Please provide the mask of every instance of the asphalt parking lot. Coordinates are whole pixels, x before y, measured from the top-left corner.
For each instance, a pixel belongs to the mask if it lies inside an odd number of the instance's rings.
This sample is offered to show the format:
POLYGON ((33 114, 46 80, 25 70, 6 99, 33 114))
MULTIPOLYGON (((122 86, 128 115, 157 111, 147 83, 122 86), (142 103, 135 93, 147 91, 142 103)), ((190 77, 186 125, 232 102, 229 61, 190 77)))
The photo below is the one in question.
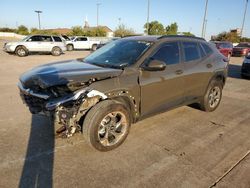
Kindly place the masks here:
MULTIPOLYGON (((206 113, 190 107, 182 107, 144 120, 132 126, 130 133, 124 144, 115 150, 105 153, 99 152, 89 147, 82 138, 80 133, 69 139, 55 139, 54 134, 55 130, 46 117, 38 115, 31 115, 26 107, 22 104, 16 84, 21 73, 38 65, 54 61, 79 58, 87 55, 89 51, 78 51, 68 52, 56 58, 50 55, 33 55, 21 58, 4 52, 0 50, 0 163, 0 188, 21 187, 152 187, 211 187, 218 181, 215 187, 250 187, 250 155, 246 155, 250 148, 250 80, 240 79, 240 69, 243 58, 232 58, 230 63, 228 80, 224 89, 221 105, 215 112, 206 113)), ((0 39, 0 46, 3 46, 4 41, 0 39)))

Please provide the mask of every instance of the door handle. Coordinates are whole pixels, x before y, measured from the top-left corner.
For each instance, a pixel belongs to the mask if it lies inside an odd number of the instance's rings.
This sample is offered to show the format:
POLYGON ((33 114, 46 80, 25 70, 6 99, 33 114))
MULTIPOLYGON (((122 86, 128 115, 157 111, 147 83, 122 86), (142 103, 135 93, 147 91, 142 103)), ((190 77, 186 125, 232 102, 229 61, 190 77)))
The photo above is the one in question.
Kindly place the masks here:
POLYGON ((183 71, 182 70, 178 70, 174 72, 178 75, 179 75, 183 73, 183 71))
POLYGON ((212 63, 211 65, 210 63, 206 65, 208 69, 209 68, 212 68, 212 63))

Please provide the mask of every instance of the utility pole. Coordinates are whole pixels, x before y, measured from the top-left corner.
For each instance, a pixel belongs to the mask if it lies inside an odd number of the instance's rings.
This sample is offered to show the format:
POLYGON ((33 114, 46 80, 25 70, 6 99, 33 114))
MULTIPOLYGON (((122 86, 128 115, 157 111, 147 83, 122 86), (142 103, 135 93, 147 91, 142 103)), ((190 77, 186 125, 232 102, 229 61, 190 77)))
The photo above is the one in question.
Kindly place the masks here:
POLYGON ((246 0, 245 7, 245 9, 243 19, 242 26, 240 34, 241 38, 242 36, 244 27, 246 14, 248 4, 248 0, 246 0))
POLYGON ((147 30, 146 28, 147 32, 147 36, 149 33, 149 20, 150 6, 150 0, 148 0, 148 4, 147 13, 147 30))
POLYGON ((42 11, 38 10, 33 11, 36 12, 38 15, 39 26, 39 30, 41 30, 40 17, 40 13, 42 13, 42 11))
POLYGON ((206 36, 206 34, 207 22, 208 20, 206 18, 204 28, 204 34, 203 38, 207 37, 206 36))
POLYGON ((119 23, 119 27, 121 24, 121 18, 118 18, 119 23))
POLYGON ((202 32, 201 37, 203 37, 204 39, 205 35, 205 26, 206 22, 205 24, 206 20, 207 12, 208 0, 206 0, 205 10, 204 15, 202 28, 202 32))
POLYGON ((99 6, 102 4, 100 3, 95 4, 97 5, 97 28, 99 25, 99 6))

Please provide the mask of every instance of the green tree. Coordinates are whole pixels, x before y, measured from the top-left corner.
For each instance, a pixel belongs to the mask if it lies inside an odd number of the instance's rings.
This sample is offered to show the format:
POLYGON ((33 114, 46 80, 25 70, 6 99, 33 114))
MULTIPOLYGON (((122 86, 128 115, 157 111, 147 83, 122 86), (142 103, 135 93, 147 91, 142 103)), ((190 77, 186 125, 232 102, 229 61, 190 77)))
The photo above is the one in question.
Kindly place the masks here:
POLYGON ((92 28, 89 30, 83 30, 83 34, 84 36, 97 37, 104 37, 108 34, 107 33, 104 29, 103 27, 95 27, 97 28, 92 28))
POLYGON ((3 27, 5 28, 0 28, 0 32, 16 32, 16 29, 9 28, 7 27, 3 27))
POLYGON ((17 33, 23 35, 28 35, 29 33, 28 28, 26 26, 22 25, 20 25, 17 30, 17 33))
POLYGON ((39 32, 40 31, 36 28, 31 28, 30 31, 31 34, 38 34, 39 32))
POLYGON ((165 28, 166 34, 169 35, 176 35, 178 31, 178 26, 176 22, 175 22, 173 23, 172 23, 165 28))
POLYGON ((128 28, 123 24, 122 24, 118 26, 119 27, 115 29, 114 33, 115 37, 121 37, 130 36, 135 34, 134 30, 130 28, 128 28))
POLYGON ((243 36, 240 40, 240 42, 250 42, 250 38, 244 37, 243 36))
POLYGON ((72 31, 71 35, 74 36, 80 36, 84 35, 84 34, 83 30, 81 26, 74 26, 73 28, 72 26, 72 31))
POLYGON ((190 32, 182 32, 180 33, 186 36, 196 36, 190 32))
MULTIPOLYGON (((164 26, 159 22, 157 21, 153 21, 149 23, 149 27, 148 34, 151 35, 161 35, 165 34, 164 26)), ((147 22, 144 26, 145 30, 145 33, 147 33, 147 22)))
POLYGON ((216 36, 213 37, 212 40, 217 41, 229 41, 233 43, 237 43, 240 42, 240 37, 237 33, 233 32, 222 32, 220 33, 216 36))

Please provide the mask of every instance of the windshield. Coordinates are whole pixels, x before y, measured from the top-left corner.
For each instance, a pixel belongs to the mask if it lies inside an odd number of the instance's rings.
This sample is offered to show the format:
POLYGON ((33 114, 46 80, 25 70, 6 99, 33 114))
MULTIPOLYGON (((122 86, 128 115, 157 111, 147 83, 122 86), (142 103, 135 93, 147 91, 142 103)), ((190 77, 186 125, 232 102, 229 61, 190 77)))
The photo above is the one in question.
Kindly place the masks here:
POLYGON ((250 44, 246 43, 241 43, 236 46, 237 47, 245 47, 250 48, 250 44))
POLYGON ((27 36, 25 37, 20 41, 25 41, 31 36, 27 36))
POLYGON ((119 68, 121 68, 134 64, 137 59, 148 49, 151 44, 151 43, 146 41, 126 40, 117 40, 104 45, 104 46, 85 58, 84 62, 104 67, 119 68))

